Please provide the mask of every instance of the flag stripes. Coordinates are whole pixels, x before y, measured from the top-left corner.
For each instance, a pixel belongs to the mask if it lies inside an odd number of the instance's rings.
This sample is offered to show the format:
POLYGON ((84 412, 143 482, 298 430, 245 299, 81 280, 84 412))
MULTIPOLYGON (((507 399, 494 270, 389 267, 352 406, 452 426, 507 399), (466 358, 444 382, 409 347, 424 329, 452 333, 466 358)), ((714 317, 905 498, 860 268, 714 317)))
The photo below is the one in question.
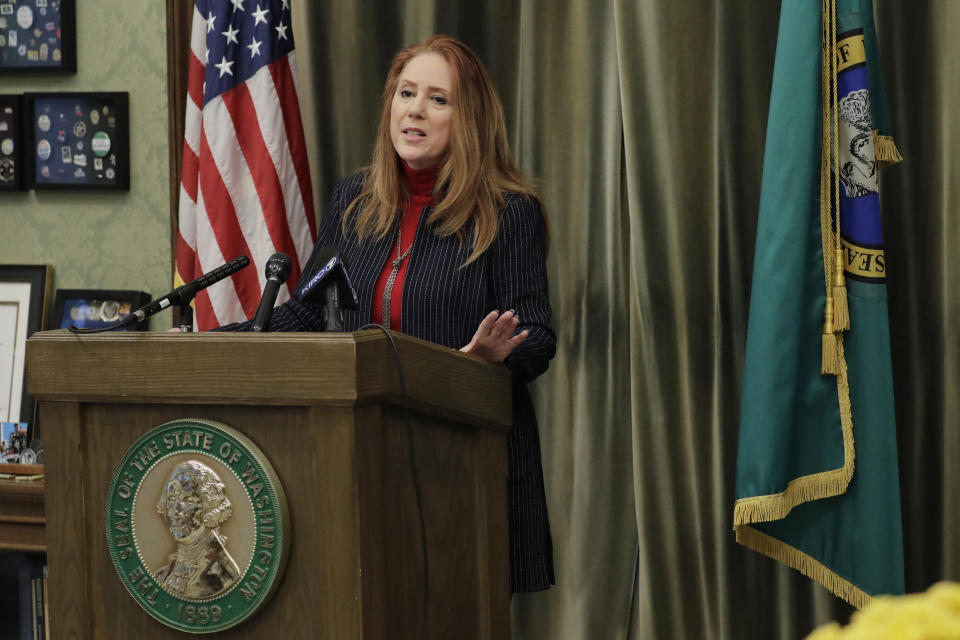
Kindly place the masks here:
POLYGON ((276 2, 269 3, 268 23, 257 24, 239 1, 196 0, 190 54, 177 245, 177 282, 187 282, 241 254, 249 255, 253 266, 198 294, 195 304, 196 326, 200 331, 253 316, 265 283, 264 266, 273 253, 281 251, 291 256, 293 267, 287 287, 281 289, 280 300, 287 299, 308 258, 316 236, 314 205, 297 94, 293 45, 289 33, 289 9, 276 2), (228 36, 226 32, 239 33, 239 38, 228 36))
MULTIPOLYGON (((315 211, 305 141, 302 134, 303 128, 296 82, 296 59, 292 54, 288 59, 289 64, 269 66, 277 93, 280 97, 284 127, 299 185, 299 192, 304 196, 304 210, 315 211)), ((307 220, 310 237, 317 238, 317 225, 314 216, 309 216, 307 220)), ((309 256, 309 253, 303 257, 304 263, 309 256)))

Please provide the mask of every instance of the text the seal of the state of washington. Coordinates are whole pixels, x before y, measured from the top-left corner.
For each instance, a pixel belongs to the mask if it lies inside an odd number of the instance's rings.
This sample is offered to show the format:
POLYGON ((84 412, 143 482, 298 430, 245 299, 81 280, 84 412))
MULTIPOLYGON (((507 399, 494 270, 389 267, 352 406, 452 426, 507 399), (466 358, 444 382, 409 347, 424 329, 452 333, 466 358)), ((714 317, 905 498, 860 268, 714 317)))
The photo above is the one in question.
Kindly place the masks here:
POLYGON ((219 422, 184 418, 158 426, 139 438, 119 462, 110 485, 105 514, 106 537, 112 562, 128 592, 145 611, 167 626, 194 633, 219 632, 243 622, 265 605, 279 584, 289 551, 288 512, 282 487, 271 465, 256 445, 237 431, 219 422))

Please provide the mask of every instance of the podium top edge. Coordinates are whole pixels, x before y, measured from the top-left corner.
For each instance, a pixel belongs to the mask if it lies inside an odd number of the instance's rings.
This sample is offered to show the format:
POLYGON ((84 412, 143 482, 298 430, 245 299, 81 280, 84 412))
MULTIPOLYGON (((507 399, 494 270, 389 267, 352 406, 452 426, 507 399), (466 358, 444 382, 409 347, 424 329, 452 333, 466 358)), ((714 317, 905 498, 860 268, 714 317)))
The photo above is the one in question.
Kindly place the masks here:
MULTIPOLYGON (((304 406, 331 404, 361 405, 386 400, 394 403, 400 395, 393 350, 385 334, 377 329, 349 333, 123 332, 96 334, 75 334, 63 329, 35 333, 27 342, 26 380, 29 392, 39 400, 98 402, 286 404, 304 406)), ((507 425, 512 424, 510 372, 504 366, 430 342, 391 332, 397 347, 411 402, 469 416, 490 424, 507 425)))

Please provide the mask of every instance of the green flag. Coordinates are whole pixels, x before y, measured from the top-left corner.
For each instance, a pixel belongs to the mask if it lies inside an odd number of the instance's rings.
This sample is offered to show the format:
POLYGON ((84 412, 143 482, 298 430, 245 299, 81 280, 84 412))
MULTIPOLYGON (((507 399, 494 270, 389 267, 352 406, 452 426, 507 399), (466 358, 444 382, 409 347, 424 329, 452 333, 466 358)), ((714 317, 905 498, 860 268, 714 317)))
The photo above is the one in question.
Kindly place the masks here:
POLYGON ((892 378, 877 173, 879 165, 900 160, 890 137, 870 0, 783 0, 767 131, 748 330, 738 455, 734 519, 737 541, 803 572, 858 608, 874 595, 903 593, 903 553, 892 378))

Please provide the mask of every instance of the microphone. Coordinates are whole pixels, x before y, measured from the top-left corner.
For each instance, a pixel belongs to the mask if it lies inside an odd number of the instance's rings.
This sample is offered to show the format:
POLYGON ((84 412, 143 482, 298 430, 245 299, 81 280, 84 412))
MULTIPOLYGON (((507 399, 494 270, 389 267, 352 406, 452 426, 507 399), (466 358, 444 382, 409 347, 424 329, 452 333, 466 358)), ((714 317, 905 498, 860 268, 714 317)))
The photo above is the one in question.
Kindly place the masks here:
POLYGON ((265 267, 266 283, 251 329, 253 332, 268 331, 268 327, 273 308, 281 286, 289 277, 292 267, 292 260, 288 255, 282 252, 278 252, 273 254, 267 262, 265 267))
POLYGON ((346 265, 336 246, 328 245, 319 250, 312 261, 310 266, 316 270, 309 279, 295 290, 294 297, 301 302, 322 305, 324 330, 342 332, 343 328, 342 309, 357 309, 358 298, 349 276, 346 265))
POLYGON ((233 260, 212 270, 189 283, 183 285, 163 296, 154 300, 132 313, 126 320, 126 324, 136 324, 172 305, 187 305, 191 302, 198 292, 248 266, 250 262, 246 255, 241 255, 233 260))

